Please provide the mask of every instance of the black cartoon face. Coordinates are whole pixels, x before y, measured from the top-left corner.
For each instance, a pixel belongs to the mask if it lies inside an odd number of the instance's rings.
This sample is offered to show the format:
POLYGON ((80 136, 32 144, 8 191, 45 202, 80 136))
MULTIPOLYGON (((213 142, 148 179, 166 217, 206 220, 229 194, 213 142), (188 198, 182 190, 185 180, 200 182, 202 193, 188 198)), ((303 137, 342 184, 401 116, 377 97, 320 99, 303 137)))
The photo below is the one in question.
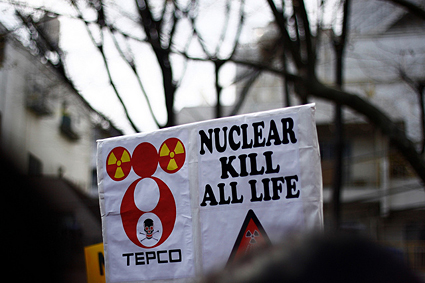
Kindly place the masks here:
POLYGON ((146 234, 146 238, 149 239, 151 239, 153 237, 154 229, 154 225, 153 220, 148 218, 144 222, 144 230, 146 234))
POLYGON ((145 236, 146 237, 139 241, 142 242, 145 240, 153 240, 158 241, 158 239, 153 236, 157 233, 159 233, 159 229, 155 231, 154 221, 152 219, 148 218, 144 220, 143 225, 143 232, 139 232, 140 234, 145 235, 145 236))

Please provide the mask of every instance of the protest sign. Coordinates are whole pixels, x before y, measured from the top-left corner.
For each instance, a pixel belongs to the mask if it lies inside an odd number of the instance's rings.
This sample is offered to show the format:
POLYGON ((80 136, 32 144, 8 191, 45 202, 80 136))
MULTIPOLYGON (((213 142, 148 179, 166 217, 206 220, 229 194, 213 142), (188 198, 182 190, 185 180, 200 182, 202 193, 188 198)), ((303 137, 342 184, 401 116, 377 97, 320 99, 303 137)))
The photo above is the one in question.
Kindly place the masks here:
POLYGON ((86 265, 87 279, 87 283, 105 283, 104 264, 104 255, 103 251, 104 251, 103 243, 98 243, 100 244, 91 245, 84 248, 85 257, 86 265))
POLYGON ((286 235, 321 228, 323 221, 320 158, 314 116, 314 104, 214 120, 165 129, 153 132, 102 140, 98 142, 98 174, 105 254, 106 282, 139 281, 160 279, 167 280, 182 280, 220 268, 259 246, 277 243, 286 235))

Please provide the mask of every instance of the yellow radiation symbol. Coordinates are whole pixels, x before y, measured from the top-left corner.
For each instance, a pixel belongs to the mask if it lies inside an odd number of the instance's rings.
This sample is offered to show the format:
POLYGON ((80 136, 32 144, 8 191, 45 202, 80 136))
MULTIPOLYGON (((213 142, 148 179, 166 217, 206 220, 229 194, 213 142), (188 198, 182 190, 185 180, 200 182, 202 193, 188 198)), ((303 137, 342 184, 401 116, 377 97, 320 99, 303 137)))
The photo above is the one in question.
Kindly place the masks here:
POLYGON ((179 139, 175 138, 168 138, 161 146, 159 152, 160 160, 159 158, 159 163, 161 167, 165 172, 170 173, 174 173, 178 171, 183 165, 185 161, 185 149, 183 143, 179 139))
POLYGON ((107 173, 113 180, 118 181, 125 179, 128 175, 131 169, 131 158, 129 152, 125 148, 121 147, 115 147, 110 153, 107 158, 107 173))

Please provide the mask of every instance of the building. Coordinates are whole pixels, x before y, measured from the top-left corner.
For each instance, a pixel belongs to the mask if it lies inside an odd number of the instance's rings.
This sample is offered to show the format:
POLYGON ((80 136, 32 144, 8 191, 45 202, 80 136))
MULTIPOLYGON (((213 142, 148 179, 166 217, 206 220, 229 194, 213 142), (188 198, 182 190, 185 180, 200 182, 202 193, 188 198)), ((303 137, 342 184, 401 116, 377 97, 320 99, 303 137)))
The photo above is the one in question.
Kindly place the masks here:
MULTIPOLYGON (((25 186, 29 184, 30 188, 26 188, 15 179, 3 181, 3 188, 12 195, 11 200, 18 199, 19 203, 11 205, 30 213, 24 216, 19 213, 11 213, 10 217, 16 221, 32 222, 36 219, 42 223, 38 211, 26 211, 31 207, 20 207, 32 201, 25 198, 35 194, 47 204, 53 213, 54 222, 50 224, 60 230, 39 231, 39 226, 32 224, 26 225, 35 229, 26 233, 60 233, 62 245, 54 248, 64 253, 61 266, 67 280, 62 282, 80 282, 85 281, 84 246, 102 242, 99 202, 97 194, 96 159, 96 140, 123 134, 110 121, 91 107, 63 77, 60 73, 39 54, 33 52, 9 34, 6 29, 0 26, 0 141, 3 166, 6 160, 29 180, 25 186), (29 192, 22 196, 21 191, 29 192)), ((59 30, 58 21, 53 20, 48 28, 59 30)), ((45 245, 51 247, 51 243, 36 242, 29 245, 34 246, 45 245)), ((56 236, 46 234, 45 237, 35 237, 39 239, 48 239, 56 236)), ((13 238, 22 239, 24 235, 15 234, 13 238)), ((42 210, 41 204, 32 205, 42 210)), ((36 249, 27 247, 29 251, 36 249)))
POLYGON ((97 112, 48 64, 33 54, 19 42, 7 36, 2 38, 0 70, 0 141, 2 149, 7 153, 19 169, 31 176, 39 176, 60 177, 70 181, 86 194, 90 194, 93 189, 93 175, 96 139, 122 134, 105 117, 97 112))

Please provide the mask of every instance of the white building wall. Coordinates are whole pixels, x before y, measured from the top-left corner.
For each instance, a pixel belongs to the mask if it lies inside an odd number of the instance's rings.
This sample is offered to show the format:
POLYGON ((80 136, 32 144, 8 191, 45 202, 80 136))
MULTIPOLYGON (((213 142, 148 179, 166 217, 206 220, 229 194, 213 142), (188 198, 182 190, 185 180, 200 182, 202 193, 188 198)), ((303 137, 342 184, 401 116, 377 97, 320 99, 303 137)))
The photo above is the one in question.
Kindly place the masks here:
POLYGON ((14 47, 6 43, 5 52, 7 55, 12 54, 6 58, 1 69, 2 87, 2 119, 1 143, 2 147, 19 168, 23 170, 26 163, 26 154, 22 154, 26 149, 26 128, 25 102, 23 94, 24 90, 24 80, 22 76, 25 69, 24 67, 22 55, 16 51, 14 47))
POLYGON ((59 79, 55 73, 16 43, 10 42, 6 44, 5 61, 0 69, 0 96, 1 132, 0 141, 3 149, 23 172, 27 172, 30 153, 42 162, 42 174, 58 176, 61 170, 64 177, 78 185, 82 189, 88 191, 91 186, 91 161, 93 153, 94 126, 90 116, 91 110, 59 79), (34 79, 48 89, 48 104, 53 113, 40 117, 26 107, 28 89, 34 79), (62 105, 65 100, 69 106, 68 108, 72 121, 72 127, 79 136, 78 140, 72 141, 65 137, 60 131, 62 115, 62 105))

